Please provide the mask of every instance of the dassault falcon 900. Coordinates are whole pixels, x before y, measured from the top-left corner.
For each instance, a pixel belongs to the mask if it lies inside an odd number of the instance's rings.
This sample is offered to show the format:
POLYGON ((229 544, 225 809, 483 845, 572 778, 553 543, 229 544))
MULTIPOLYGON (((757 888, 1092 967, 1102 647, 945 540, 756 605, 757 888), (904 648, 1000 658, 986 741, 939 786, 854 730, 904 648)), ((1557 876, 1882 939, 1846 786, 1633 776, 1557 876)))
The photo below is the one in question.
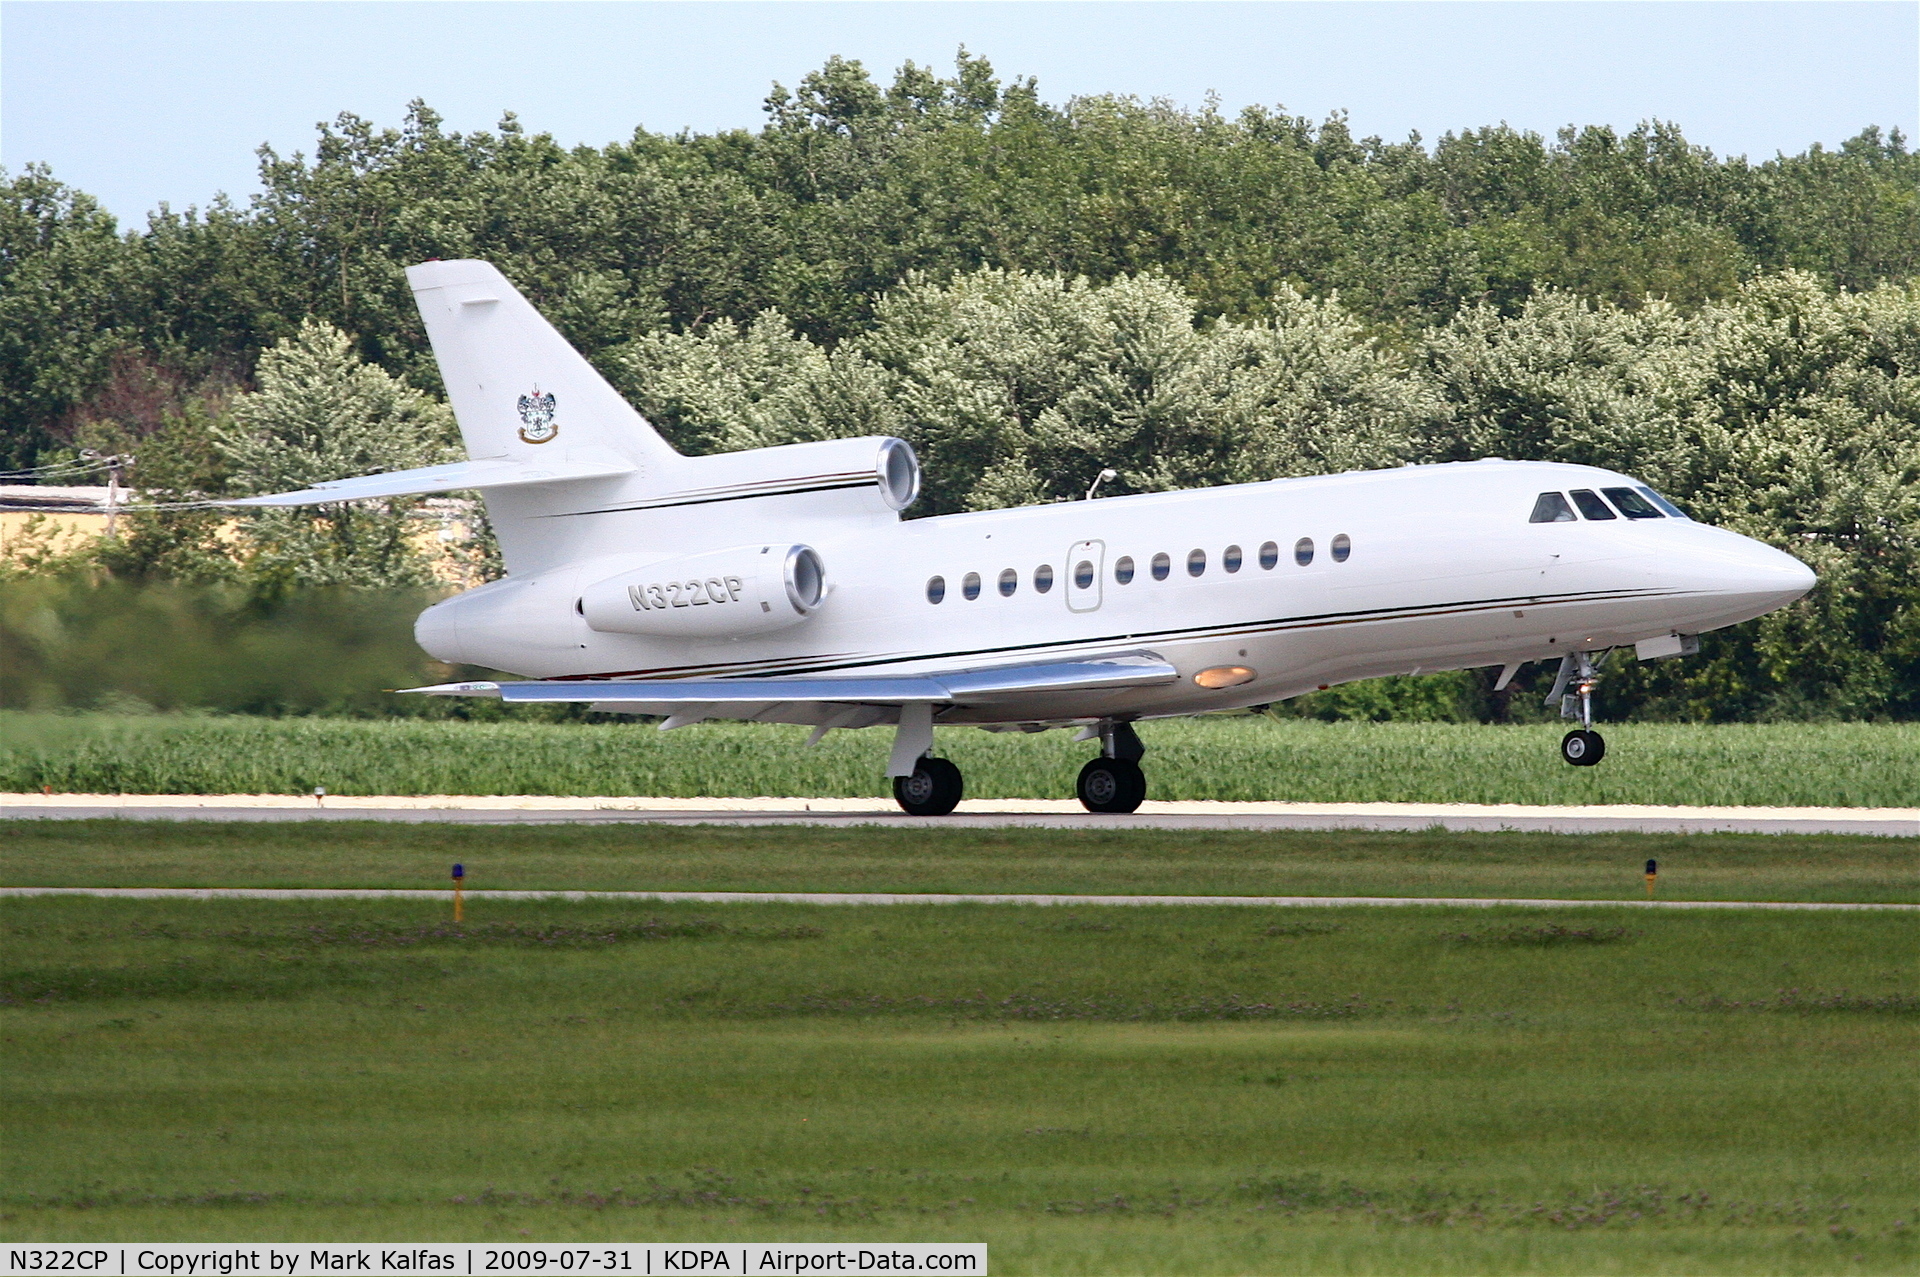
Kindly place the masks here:
POLYGON ((1699 633, 1757 617, 1803 596, 1816 578, 1789 554, 1697 521, 1633 477, 1581 465, 1481 460, 901 520, 919 491, 919 461, 900 438, 854 438, 703 456, 679 455, 488 262, 435 260, 407 270, 470 460, 348 479, 238 503, 280 507, 477 488, 498 538, 507 575, 432 606, 416 622, 418 643, 436 659, 516 672, 527 681, 469 682, 410 689, 429 694, 590 703, 596 710, 662 716, 662 730, 720 718, 811 725, 815 742, 834 728, 894 727, 888 770, 899 805, 916 816, 950 813, 963 795, 959 769, 933 754, 935 724, 1020 732, 1075 727, 1100 750, 1079 775, 1078 797, 1093 812, 1132 812, 1146 795, 1136 721, 1268 703, 1335 684, 1393 674, 1499 666, 1501 689, 1529 661, 1560 662, 1550 701, 1580 724, 1561 743, 1568 764, 1593 765, 1605 749, 1591 722, 1597 656, 1630 645, 1642 660, 1691 654, 1699 633))

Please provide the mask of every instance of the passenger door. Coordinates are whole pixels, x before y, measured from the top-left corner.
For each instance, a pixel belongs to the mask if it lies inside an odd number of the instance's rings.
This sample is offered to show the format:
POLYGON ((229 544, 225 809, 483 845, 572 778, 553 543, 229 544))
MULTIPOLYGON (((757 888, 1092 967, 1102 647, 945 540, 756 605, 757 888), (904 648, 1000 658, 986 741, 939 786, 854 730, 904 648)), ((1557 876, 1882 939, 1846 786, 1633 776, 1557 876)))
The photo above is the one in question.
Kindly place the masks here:
POLYGON ((1090 612, 1100 608, 1103 595, 1104 561, 1104 542, 1099 540, 1084 540, 1075 543, 1069 551, 1065 563, 1065 594, 1067 605, 1073 612, 1090 612))

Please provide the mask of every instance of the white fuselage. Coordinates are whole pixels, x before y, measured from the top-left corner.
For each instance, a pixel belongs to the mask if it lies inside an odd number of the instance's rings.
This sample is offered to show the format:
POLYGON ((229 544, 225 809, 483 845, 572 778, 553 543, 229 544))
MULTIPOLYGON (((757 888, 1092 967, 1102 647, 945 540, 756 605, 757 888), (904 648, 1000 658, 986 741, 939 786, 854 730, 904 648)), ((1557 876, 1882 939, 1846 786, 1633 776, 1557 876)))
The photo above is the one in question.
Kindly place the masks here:
MULTIPOLYGON (((1490 461, 1343 474, 920 519, 822 520, 780 531, 813 547, 825 567, 829 593, 816 612, 783 630, 734 638, 666 638, 595 631, 575 606, 584 589, 625 569, 769 537, 769 526, 748 517, 729 530, 722 510, 681 544, 661 545, 619 509, 567 520, 573 558, 478 589, 428 610, 417 632, 431 654, 542 679, 895 675, 1150 651, 1180 670, 1179 682, 1114 692, 1098 706, 1101 716, 1154 717, 1271 702, 1330 685, 1376 676, 1528 662, 1727 626, 1766 613, 1804 594, 1815 578, 1797 559, 1752 540, 1680 517, 1530 523, 1539 493, 1638 485, 1623 474, 1557 463, 1490 461), (1249 680, 1216 690, 1196 685, 1195 674, 1222 666, 1251 671, 1249 680), (928 598, 933 577, 945 584, 939 603, 928 598), (1302 539, 1312 541, 1310 561, 1296 561, 1302 539), (1169 569, 1156 580, 1156 555, 1169 569)), ((1037 694, 1012 704, 946 710, 939 722, 1013 724, 1086 719, 1087 700, 1037 694)))

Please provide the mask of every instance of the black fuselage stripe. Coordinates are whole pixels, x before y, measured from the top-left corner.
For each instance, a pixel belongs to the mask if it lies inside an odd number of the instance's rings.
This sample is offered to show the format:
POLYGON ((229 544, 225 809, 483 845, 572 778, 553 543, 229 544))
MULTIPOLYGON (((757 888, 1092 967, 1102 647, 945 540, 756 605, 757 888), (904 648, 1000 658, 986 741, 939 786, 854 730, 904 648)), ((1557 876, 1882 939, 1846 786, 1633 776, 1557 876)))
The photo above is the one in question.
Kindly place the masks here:
POLYGON ((666 500, 586 510, 559 512, 538 517, 553 518, 655 510, 785 496, 877 486, 877 479, 864 478, 808 486, 674 500, 666 500))
POLYGON ((1666 596, 1683 591, 1661 590, 1597 591, 1547 596, 1522 596, 1434 605, 1419 609, 1385 608, 1221 624, 919 654, 896 654, 794 667, 790 662, 763 661, 567 676, 562 681, 612 680, 662 675, 692 677, 717 670, 739 670, 731 677, 751 677, 777 664, 779 674, 810 674, 934 660, 956 659, 1105 644, 1214 636, 1218 637, 1353 624, 1371 620, 1408 620, 1525 605, 1530 606, 1609 601, 1666 596))

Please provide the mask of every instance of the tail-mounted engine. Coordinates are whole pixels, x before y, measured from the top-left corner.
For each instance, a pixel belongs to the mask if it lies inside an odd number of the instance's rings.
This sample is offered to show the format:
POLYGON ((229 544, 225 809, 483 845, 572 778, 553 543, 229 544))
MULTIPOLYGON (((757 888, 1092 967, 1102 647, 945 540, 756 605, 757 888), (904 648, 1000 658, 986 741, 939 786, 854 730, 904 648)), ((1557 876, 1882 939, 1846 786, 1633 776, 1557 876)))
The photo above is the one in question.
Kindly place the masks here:
POLYGON ((582 591, 576 606, 590 628, 600 632, 672 637, 734 637, 782 629, 807 619, 824 600, 828 589, 823 562, 811 547, 795 543, 741 546, 659 562, 596 582, 582 591))

